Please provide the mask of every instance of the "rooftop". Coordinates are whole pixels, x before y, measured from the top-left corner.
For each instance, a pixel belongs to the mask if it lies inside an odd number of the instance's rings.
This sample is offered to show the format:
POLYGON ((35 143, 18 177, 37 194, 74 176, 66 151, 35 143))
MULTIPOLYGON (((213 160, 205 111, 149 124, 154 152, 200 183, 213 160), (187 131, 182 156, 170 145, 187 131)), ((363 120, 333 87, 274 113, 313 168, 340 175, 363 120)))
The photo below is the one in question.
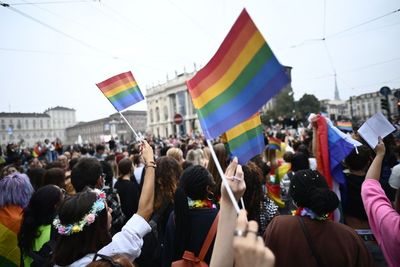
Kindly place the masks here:
POLYGON ((47 114, 43 113, 29 113, 11 112, 0 112, 0 117, 5 117, 9 118, 16 117, 20 118, 27 117, 31 117, 35 118, 42 117, 47 118, 51 117, 47 114))

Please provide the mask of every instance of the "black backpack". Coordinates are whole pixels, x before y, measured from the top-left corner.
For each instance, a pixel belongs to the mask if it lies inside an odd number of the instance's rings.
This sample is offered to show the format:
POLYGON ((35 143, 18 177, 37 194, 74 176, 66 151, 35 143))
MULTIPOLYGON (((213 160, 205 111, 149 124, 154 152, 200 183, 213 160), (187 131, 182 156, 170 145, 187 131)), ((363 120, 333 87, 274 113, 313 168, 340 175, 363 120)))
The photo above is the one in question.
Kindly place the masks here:
MULTIPOLYGON (((54 266, 53 257, 53 255, 56 243, 54 230, 52 229, 50 237, 50 240, 44 244, 43 245, 39 251, 34 251, 31 249, 27 254, 27 256, 31 257, 33 261, 30 266, 31 267, 50 267, 54 266)), ((22 263, 23 265, 23 261, 21 261, 22 263)))

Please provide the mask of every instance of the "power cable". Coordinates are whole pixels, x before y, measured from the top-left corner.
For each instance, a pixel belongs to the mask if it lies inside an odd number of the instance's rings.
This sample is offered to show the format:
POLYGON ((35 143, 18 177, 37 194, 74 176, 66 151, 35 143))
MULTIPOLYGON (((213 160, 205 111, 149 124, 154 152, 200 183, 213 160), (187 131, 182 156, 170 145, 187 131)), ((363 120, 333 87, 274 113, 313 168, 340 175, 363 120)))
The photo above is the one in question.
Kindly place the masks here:
POLYGON ((56 4, 64 4, 88 2, 91 2, 88 0, 67 0, 65 1, 54 1, 36 2, 29 2, 17 3, 13 3, 9 4, 10 6, 23 5, 39 5, 56 4))

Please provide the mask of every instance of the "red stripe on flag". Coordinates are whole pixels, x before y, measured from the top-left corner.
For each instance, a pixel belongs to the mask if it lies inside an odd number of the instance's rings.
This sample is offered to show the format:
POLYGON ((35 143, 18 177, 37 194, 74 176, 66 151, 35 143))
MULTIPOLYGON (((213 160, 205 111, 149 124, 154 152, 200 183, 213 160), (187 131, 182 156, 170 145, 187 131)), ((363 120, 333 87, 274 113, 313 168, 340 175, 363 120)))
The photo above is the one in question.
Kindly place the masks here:
POLYGON ((134 82, 135 80, 131 72, 129 70, 128 72, 122 73, 118 75, 112 77, 104 81, 97 84, 97 85, 100 89, 104 87, 106 87, 122 79, 129 78, 131 78, 134 82))
POLYGON ((252 24, 255 29, 257 29, 246 10, 244 8, 240 15, 234 24, 233 28, 230 31, 217 51, 217 52, 202 70, 199 71, 191 80, 187 82, 189 90, 195 89, 201 81, 207 77, 225 58, 227 53, 235 42, 237 42, 237 38, 242 31, 245 25, 249 22, 252 24))

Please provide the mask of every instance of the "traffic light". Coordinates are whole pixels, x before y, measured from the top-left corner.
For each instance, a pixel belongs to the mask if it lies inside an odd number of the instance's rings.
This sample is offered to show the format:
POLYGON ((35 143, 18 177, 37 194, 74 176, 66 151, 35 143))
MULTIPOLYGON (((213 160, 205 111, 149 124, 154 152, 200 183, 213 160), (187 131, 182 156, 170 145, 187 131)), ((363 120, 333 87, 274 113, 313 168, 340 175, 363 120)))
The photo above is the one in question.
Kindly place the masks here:
POLYGON ((381 109, 384 110, 389 111, 388 102, 388 100, 384 98, 382 99, 381 100, 381 109))

